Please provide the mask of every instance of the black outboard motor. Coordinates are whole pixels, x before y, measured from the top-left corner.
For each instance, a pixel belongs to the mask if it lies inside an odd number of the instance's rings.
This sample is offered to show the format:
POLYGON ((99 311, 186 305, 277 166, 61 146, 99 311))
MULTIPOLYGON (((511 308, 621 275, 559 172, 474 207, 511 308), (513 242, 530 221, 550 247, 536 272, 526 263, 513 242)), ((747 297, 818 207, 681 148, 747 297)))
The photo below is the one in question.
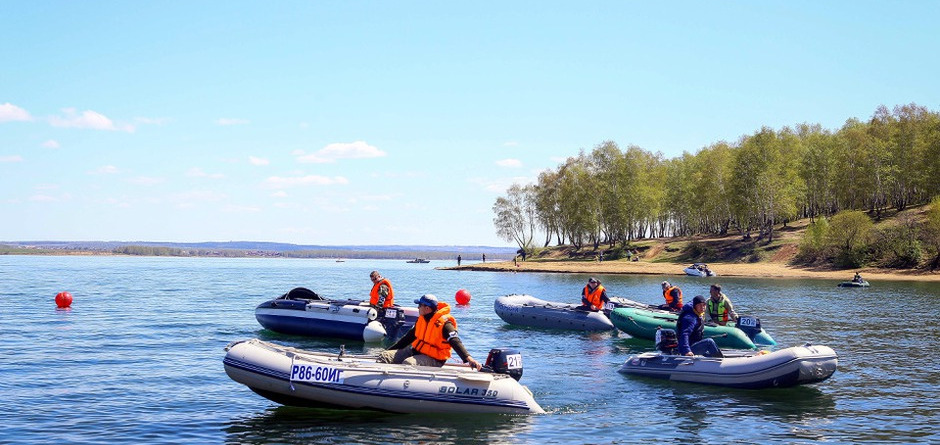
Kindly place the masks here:
POLYGON ((665 354, 675 355, 675 351, 678 346, 678 341, 676 332, 672 329, 667 329, 659 328, 656 332, 655 341, 656 349, 665 354))
POLYGON ((743 331, 751 340, 762 331, 761 324, 758 317, 748 316, 739 316, 734 326, 743 331))
POLYGON ((489 353, 485 363, 481 370, 483 372, 506 374, 518 381, 521 379, 523 373, 522 356, 519 350, 511 348, 493 348, 489 353))
POLYGON ((385 329, 386 331, 386 338, 392 342, 396 341, 406 333, 408 329, 403 329, 405 322, 405 313, 399 306, 395 306, 388 308, 378 308, 378 319, 385 329))

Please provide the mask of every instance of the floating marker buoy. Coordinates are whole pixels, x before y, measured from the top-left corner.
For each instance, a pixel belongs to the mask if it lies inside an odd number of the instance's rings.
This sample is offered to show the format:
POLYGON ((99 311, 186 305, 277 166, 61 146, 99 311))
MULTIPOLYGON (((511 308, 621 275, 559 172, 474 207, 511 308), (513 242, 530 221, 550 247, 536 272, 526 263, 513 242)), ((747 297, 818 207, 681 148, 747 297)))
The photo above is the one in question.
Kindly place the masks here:
POLYGON ((461 289, 456 292, 455 297, 456 302, 460 305, 468 305, 471 299, 471 295, 466 289, 461 289))
POLYGON ((64 291, 59 293, 55 296, 55 300, 57 307, 62 308, 69 308, 73 300, 72 296, 68 291, 64 291))

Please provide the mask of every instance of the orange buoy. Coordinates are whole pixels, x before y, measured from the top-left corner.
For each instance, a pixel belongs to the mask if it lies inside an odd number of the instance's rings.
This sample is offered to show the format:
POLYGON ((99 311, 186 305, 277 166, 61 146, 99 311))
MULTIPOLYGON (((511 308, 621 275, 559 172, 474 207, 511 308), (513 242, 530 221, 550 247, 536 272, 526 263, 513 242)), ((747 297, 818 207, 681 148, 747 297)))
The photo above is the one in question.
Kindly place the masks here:
POLYGON ((471 295, 466 289, 461 289, 456 292, 455 297, 456 302, 460 305, 468 305, 471 299, 471 295))
POLYGON ((69 308, 73 300, 72 296, 68 291, 64 291, 59 293, 55 296, 55 300, 57 307, 62 308, 69 308))

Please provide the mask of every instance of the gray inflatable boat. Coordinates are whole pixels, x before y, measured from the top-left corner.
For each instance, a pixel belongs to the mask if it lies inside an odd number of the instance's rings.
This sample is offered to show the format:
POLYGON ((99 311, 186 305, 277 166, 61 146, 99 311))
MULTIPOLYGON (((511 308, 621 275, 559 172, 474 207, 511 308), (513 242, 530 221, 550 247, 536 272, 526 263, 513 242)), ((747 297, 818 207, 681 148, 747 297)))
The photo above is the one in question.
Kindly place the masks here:
POLYGON ((509 324, 532 327, 556 329, 597 331, 610 330, 616 329, 604 311, 595 312, 579 309, 579 304, 573 304, 545 301, 529 295, 512 294, 496 298, 494 305, 495 311, 499 317, 509 324))

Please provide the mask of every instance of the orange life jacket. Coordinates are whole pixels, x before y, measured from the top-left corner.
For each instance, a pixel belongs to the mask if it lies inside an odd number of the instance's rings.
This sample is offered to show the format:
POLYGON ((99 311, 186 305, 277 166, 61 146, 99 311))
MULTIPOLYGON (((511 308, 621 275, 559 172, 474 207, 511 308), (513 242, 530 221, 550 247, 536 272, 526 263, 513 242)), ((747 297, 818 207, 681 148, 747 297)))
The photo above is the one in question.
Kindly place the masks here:
POLYGON ((380 298, 379 293, 380 286, 384 284, 388 287, 389 292, 386 298, 382 307, 387 308, 392 306, 394 302, 394 294, 393 289, 391 283, 386 279, 384 278, 379 281, 375 283, 370 293, 370 304, 374 306, 378 304, 380 298))
POLYGON ((605 289, 602 284, 601 286, 599 283, 592 293, 590 290, 590 286, 586 285, 583 291, 583 295, 586 300, 592 305, 597 308, 603 309, 603 302, 600 296, 604 293, 605 289))
POLYGON ((443 302, 439 302, 437 310, 427 322, 424 316, 419 316, 415 325, 415 335, 416 339, 412 342, 412 348, 419 353, 423 354, 438 360, 446 360, 450 358, 451 354, 451 346, 443 336, 442 328, 446 322, 450 321, 456 330, 457 326, 457 320, 450 315, 450 308, 448 304, 443 302))
POLYGON ((676 308, 682 308, 683 304, 682 290, 675 286, 672 286, 664 290, 663 295, 667 304, 671 307, 676 308), (678 290, 678 300, 677 305, 671 294, 673 289, 678 290))

